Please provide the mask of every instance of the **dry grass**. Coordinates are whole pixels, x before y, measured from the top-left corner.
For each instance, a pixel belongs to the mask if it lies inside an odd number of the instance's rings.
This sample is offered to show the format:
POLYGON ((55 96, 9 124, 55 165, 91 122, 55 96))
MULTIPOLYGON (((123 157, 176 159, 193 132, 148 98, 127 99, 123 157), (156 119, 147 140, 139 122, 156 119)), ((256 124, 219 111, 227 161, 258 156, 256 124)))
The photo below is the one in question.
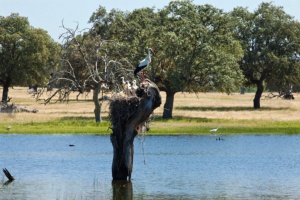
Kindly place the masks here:
MULTIPOLYGON (((295 121, 300 120, 300 101, 297 97, 297 93, 295 96, 295 100, 285 100, 279 99, 261 100, 261 109, 257 110, 252 109, 254 93, 246 93, 245 95, 235 94, 228 95, 221 93, 201 93, 197 95, 185 93, 178 93, 175 97, 173 116, 179 116, 196 118, 215 119, 246 120, 250 123, 251 120, 278 121, 295 121)), ((39 113, 19 113, 9 116, 6 114, 0 114, 0 123, 13 122, 23 123, 32 122, 44 122, 68 116, 77 117, 94 117, 93 108, 94 110, 94 105, 92 101, 92 93, 88 96, 82 95, 79 97, 79 101, 75 101, 76 93, 72 94, 69 102, 44 105, 42 100, 37 102, 27 92, 27 88, 19 87, 15 87, 9 90, 9 95, 12 99, 11 102, 21 106, 25 106, 31 109, 38 109, 39 113)), ((109 107, 108 102, 104 102, 102 109, 102 116, 107 116, 109 107)), ((161 116, 163 112, 163 104, 155 111, 155 116, 161 116)), ((163 103, 165 102, 165 93, 161 93, 163 99, 163 103)), ((0 91, 2 95, 2 88, 0 88, 0 91)))
POLYGON ((296 95, 294 100, 290 100, 276 99, 264 100, 262 97, 261 104, 261 109, 253 109, 253 103, 254 93, 247 93, 243 95, 236 93, 229 95, 222 93, 202 93, 197 96, 194 94, 177 94, 175 98, 175 107, 174 114, 180 116, 200 118, 218 119, 249 120, 260 120, 291 121, 300 120, 300 102, 296 95))
MULTIPOLYGON (((166 133, 166 132, 181 133, 186 131, 188 126, 190 132, 204 132, 219 125, 228 129, 228 131, 243 132, 247 130, 251 132, 253 128, 260 127, 259 131, 263 131, 264 127, 268 128, 267 132, 281 132, 298 133, 298 122, 300 119, 300 102, 296 93, 295 100, 272 99, 270 100, 261 100, 261 109, 257 110, 252 108, 253 104, 254 93, 248 93, 244 95, 236 94, 227 95, 222 93, 201 93, 197 95, 184 93, 178 93, 175 97, 174 108, 173 113, 174 119, 166 121, 154 120, 151 127, 153 127, 152 131, 166 133), (181 116, 184 120, 178 120, 181 116)), ((47 123, 55 120, 60 122, 70 117, 74 120, 81 119, 89 119, 89 123, 94 132, 100 131, 91 124, 94 117, 94 106, 91 93, 89 96, 81 95, 78 101, 74 100, 76 97, 76 93, 72 94, 69 102, 44 105, 42 100, 37 102, 27 92, 27 88, 17 87, 9 90, 9 95, 12 99, 11 102, 21 106, 25 106, 30 109, 38 109, 39 113, 17 113, 13 115, 4 114, 0 114, 0 125, 5 126, 8 124, 30 124, 34 125, 41 122, 46 122, 46 124, 40 126, 47 128, 47 123)), ((102 117, 108 116, 108 102, 104 102, 102 108, 102 117)), ((160 107, 155 110, 155 117, 162 117, 163 109, 163 104, 160 107)), ((68 131, 73 131, 75 125, 70 125, 68 131)), ((81 127, 80 123, 88 123, 86 122, 78 122, 76 130, 81 127)), ((165 103, 165 93, 161 93, 163 100, 165 103)), ((20 127, 20 132, 24 131, 25 127, 20 127)), ((50 128, 52 123, 48 123, 50 128)), ((28 132, 31 131, 29 126, 28 132)), ((45 130, 50 132, 53 130, 45 130)), ((107 130, 107 127, 102 128, 107 130)))
MULTIPOLYGON (((15 87, 9 90, 9 96, 12 97, 11 102, 16 104, 20 106, 24 106, 30 109, 37 109, 40 111, 36 113, 17 113, 12 115, 2 114, 0 116, 0 122, 10 121, 14 121, 23 123, 30 122, 44 122, 69 116, 76 117, 82 116, 83 117, 94 117, 93 109, 94 111, 94 105, 92 101, 92 93, 88 96, 83 95, 79 96, 79 101, 75 101, 76 97, 76 93, 71 94, 70 102, 58 103, 53 103, 45 105, 43 104, 43 100, 36 101, 31 95, 27 93, 27 88, 19 87, 15 87)), ((108 107, 107 102, 105 102, 102 107, 103 109, 103 115, 107 115, 108 107)), ((40 98, 45 98, 48 96, 46 95, 40 98)), ((0 91, 2 95, 2 90, 0 87, 0 91)))

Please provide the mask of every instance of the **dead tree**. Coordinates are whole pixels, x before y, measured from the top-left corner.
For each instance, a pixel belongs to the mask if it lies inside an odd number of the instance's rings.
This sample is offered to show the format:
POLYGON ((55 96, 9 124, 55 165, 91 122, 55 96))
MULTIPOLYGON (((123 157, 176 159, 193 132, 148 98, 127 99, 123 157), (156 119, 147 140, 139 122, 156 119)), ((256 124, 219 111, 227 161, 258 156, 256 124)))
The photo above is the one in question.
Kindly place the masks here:
POLYGON ((5 175, 8 179, 10 181, 16 180, 14 178, 6 168, 4 168, 3 171, 5 175))
POLYGON ((113 195, 113 200, 130 200, 134 199, 133 190, 132 182, 131 181, 123 180, 114 180, 116 181, 112 181, 113 195))
POLYGON ((112 127, 111 127, 113 132, 110 137, 114 151, 113 151, 112 174, 113 180, 124 180, 131 179, 132 168, 133 164, 133 159, 134 149, 133 144, 135 136, 138 134, 139 128, 142 123, 145 122, 155 109, 160 106, 161 102, 161 97, 157 85, 148 80, 142 84, 136 92, 136 96, 128 97, 124 97, 120 96, 112 98, 110 105, 110 111, 109 116, 111 121, 112 127))
POLYGON ((11 174, 5 167, 3 170, 3 172, 7 178, 8 180, 4 183, 3 184, 3 185, 7 185, 14 181, 15 179, 11 174))
POLYGON ((0 102, 0 113, 10 113, 8 114, 23 112, 33 113, 37 113, 39 111, 36 109, 31 109, 24 107, 15 105, 15 104, 8 105, 7 103, 0 102))
MULTIPOLYGON (((61 61, 57 71, 52 73, 48 84, 46 85, 57 88, 49 97, 44 100, 45 105, 51 102, 68 102, 69 96, 72 92, 78 92, 77 97, 87 91, 92 91, 93 95, 95 122, 101 122, 102 120, 101 113, 102 101, 99 101, 99 95, 107 91, 113 91, 117 84, 117 80, 120 80, 119 76, 128 76, 129 73, 133 74, 132 71, 132 66, 130 62, 122 56, 118 49, 118 43, 115 41, 111 41, 102 39, 101 36, 96 34, 93 29, 85 30, 87 32, 81 33, 84 31, 78 31, 78 25, 74 30, 66 27, 61 23, 66 32, 62 34, 60 38, 63 39, 62 52, 63 52, 61 61), (105 88, 102 86, 108 86, 105 88)), ((35 96, 38 101, 40 97, 46 90, 39 90, 35 95, 35 96)))

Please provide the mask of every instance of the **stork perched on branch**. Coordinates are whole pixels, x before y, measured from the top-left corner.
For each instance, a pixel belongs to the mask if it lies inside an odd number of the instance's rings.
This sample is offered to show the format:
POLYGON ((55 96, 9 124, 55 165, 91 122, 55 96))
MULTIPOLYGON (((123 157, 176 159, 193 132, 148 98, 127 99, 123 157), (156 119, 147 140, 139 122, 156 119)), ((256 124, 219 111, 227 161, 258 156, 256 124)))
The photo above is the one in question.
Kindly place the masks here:
POLYGON ((143 83, 145 79, 144 76, 144 71, 143 69, 148 66, 149 66, 149 65, 151 62, 151 54, 154 55, 155 55, 154 51, 150 48, 148 48, 148 53, 145 59, 142 60, 137 66, 134 72, 135 77, 139 71, 143 70, 142 73, 142 81, 143 83))

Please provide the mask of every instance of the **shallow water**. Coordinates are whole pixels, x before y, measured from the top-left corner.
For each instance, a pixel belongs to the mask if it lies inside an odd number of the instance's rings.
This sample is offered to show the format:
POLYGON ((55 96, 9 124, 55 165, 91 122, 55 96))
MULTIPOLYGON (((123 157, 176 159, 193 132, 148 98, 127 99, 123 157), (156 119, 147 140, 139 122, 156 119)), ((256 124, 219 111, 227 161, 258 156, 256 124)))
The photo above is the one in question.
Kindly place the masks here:
MULTIPOLYGON (((120 190, 112 185, 111 167, 112 157, 112 147, 109 136, 83 135, 0 135, 0 168, 7 168, 17 179, 9 185, 0 185, 0 199, 96 199, 246 199, 298 199, 300 195, 300 135, 241 135, 227 136, 221 141, 212 136, 148 136, 135 139, 135 149, 132 182, 122 186, 120 190)), ((0 172, 0 183, 5 183, 6 177, 0 172)))

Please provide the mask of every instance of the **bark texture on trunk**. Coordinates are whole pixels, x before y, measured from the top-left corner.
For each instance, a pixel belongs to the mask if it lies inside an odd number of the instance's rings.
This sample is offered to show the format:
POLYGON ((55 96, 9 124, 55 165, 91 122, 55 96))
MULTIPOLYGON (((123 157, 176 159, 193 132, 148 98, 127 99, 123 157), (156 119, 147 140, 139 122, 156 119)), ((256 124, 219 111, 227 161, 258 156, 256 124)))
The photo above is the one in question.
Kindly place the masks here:
POLYGON ((263 82, 261 81, 259 81, 256 83, 257 87, 257 88, 253 102, 254 103, 254 107, 255 109, 259 109, 260 107, 260 99, 264 90, 263 82))
POLYGON ((131 181, 121 180, 115 180, 117 181, 112 181, 113 191, 113 200, 132 200, 134 199, 133 190, 132 182, 131 181))
POLYGON ((139 126, 148 119, 148 118, 152 113, 154 109, 160 106, 161 102, 161 98, 158 87, 151 81, 147 80, 147 82, 144 82, 137 91, 136 96, 126 97, 116 97, 112 98, 110 105, 110 111, 109 116, 111 121, 112 127, 111 127, 113 132, 110 137, 113 147, 113 151, 112 174, 113 180, 124 180, 131 179, 132 168, 133 164, 133 156, 134 152, 133 143, 135 137, 138 133, 139 126))
POLYGON ((167 92, 166 93, 166 101, 164 105, 163 118, 168 119, 172 118, 172 116, 173 106, 175 93, 167 92))
POLYGON ((2 98, 2 102, 7 102, 8 98, 9 86, 10 88, 11 83, 10 79, 7 79, 7 80, 3 82, 3 87, 2 98))
POLYGON ((96 85, 93 91, 93 100, 95 107, 94 111, 95 117, 96 122, 102 122, 101 113, 101 108, 102 104, 99 100, 99 97, 98 96, 100 92, 100 88, 99 85, 96 85))
POLYGON ((5 167, 3 170, 3 172, 8 179, 7 181, 3 183, 3 185, 7 185, 14 181, 15 179, 11 174, 5 167))

